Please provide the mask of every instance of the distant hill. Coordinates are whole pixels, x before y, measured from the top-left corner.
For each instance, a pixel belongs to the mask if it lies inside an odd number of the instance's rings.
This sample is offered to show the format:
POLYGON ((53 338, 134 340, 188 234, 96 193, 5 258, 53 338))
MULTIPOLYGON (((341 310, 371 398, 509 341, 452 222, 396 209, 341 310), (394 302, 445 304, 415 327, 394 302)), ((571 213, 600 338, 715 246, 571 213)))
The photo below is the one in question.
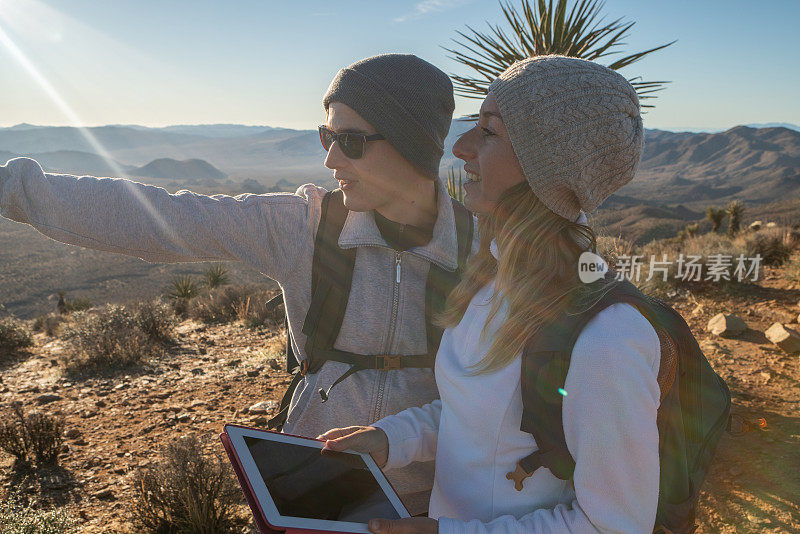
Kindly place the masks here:
POLYGON ((783 127, 791 130, 800 131, 800 126, 791 123, 779 122, 774 122, 770 123, 755 123, 746 125, 746 126, 756 128, 779 127, 783 127))
MULTIPOLYGON (((181 161, 193 159, 203 160, 234 181, 254 179, 269 189, 282 179, 292 184, 329 181, 331 172, 323 166, 325 152, 320 145, 316 131, 237 125, 189 125, 160 128, 147 128, 139 126, 109 126, 89 128, 84 133, 76 128, 23 125, 0 129, 0 158, 8 154, 64 153, 54 165, 69 165, 68 172, 108 175, 110 170, 100 160, 86 161, 80 169, 74 152, 97 153, 83 133, 91 134, 123 169, 145 167, 154 160, 167 159, 181 161)), ((785 197, 800 196, 800 132, 784 127, 755 128, 739 126, 716 134, 647 130, 643 158, 635 180, 618 193, 622 197, 630 197, 640 203, 657 202, 663 205, 684 205, 690 209, 702 212, 706 205, 725 203, 733 199, 742 199, 749 203, 768 203, 785 197)), ((455 120, 445 141, 442 171, 463 165, 452 154, 452 147, 459 135, 473 126, 471 121, 455 120)), ((191 176, 182 169, 145 169, 140 176, 191 176)))
POLYGON ((116 125, 142 130, 160 130, 165 132, 178 133, 182 133, 213 138, 239 137, 275 130, 281 130, 284 128, 276 128, 268 126, 249 126, 234 124, 203 124, 199 125, 175 125, 158 128, 145 127, 137 125, 116 125))
POLYGON ((0 150, 0 159, 4 163, 9 159, 22 156, 34 159, 42 166, 45 171, 51 172, 104 177, 108 176, 115 177, 121 172, 126 172, 130 167, 110 159, 103 158, 97 154, 79 151, 65 150, 53 151, 55 152, 25 153, 19 154, 0 150))
POLYGON ((162 178, 186 180, 193 182, 203 182, 223 180, 228 176, 212 165, 205 161, 200 159, 192 159, 181 161, 169 158, 161 158, 153 161, 139 168, 132 169, 127 173, 133 176, 137 176, 153 178, 162 178))
POLYGON ((789 196, 800 196, 800 133, 786 128, 753 128, 738 126, 725 132, 710 134, 677 133, 654 130, 647 130, 644 154, 635 179, 618 193, 642 200, 658 199, 659 203, 670 204, 683 203, 691 207, 698 207, 714 202, 718 203, 740 198, 751 203, 765 203, 789 196))

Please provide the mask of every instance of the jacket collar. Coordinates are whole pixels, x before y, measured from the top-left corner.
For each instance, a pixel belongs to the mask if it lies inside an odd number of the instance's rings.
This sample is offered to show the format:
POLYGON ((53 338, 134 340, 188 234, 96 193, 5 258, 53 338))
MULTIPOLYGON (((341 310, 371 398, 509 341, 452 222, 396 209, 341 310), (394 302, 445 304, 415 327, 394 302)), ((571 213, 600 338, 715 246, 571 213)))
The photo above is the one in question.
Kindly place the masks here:
MULTIPOLYGON (((409 249, 408 252, 423 258, 449 271, 454 271, 457 267, 457 240, 454 215, 451 198, 441 180, 437 179, 436 185, 439 191, 438 198, 438 214, 433 230, 433 237, 426 245, 409 249)), ((340 248, 347 249, 362 246, 376 246, 390 248, 378 229, 372 211, 362 212, 349 211, 338 241, 340 248)))

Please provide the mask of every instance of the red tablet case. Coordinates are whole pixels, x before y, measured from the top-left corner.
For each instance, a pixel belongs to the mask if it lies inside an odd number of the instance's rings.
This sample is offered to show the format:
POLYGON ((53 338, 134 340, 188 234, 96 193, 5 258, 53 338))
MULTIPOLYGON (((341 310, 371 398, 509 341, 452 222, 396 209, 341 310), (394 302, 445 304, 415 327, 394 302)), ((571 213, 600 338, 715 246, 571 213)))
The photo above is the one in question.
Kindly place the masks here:
MULTIPOLYGON (((223 431, 219 436, 227 453, 237 477, 245 495, 252 512, 257 525, 261 534, 343 534, 343 533, 330 531, 302 529, 290 527, 274 527, 268 523, 254 494, 251 486, 247 478, 244 473, 239 459, 227 433, 223 431)), ((262 429, 240 425, 226 425, 247 429, 265 432, 270 432, 262 429)))

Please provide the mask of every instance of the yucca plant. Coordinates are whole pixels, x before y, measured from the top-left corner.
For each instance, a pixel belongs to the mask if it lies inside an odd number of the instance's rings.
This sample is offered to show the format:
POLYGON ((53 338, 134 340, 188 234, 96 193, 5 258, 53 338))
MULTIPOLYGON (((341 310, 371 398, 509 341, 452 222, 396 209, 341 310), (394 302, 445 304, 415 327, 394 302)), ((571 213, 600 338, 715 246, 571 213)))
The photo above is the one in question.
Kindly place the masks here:
POLYGON ((711 206, 706 208, 706 218, 711 222, 712 226, 712 232, 717 232, 721 226, 723 220, 726 215, 726 210, 724 209, 715 208, 711 206))
POLYGON ((698 223, 694 223, 694 224, 687 225, 685 228, 686 236, 690 238, 695 237, 698 233, 699 229, 699 225, 698 223))
POLYGON ((216 265, 211 267, 204 273, 205 285, 210 289, 222 286, 228 284, 227 270, 221 265, 216 265))
POLYGON ((199 294, 200 290, 200 286, 194 278, 189 275, 178 276, 173 279, 167 295, 170 299, 177 300, 190 300, 199 294))
POLYGON ((460 167, 457 170, 457 175, 455 169, 451 167, 448 171, 447 189, 450 196, 460 202, 463 202, 463 193, 464 195, 463 184, 462 171, 460 167))
MULTIPOLYGON (((598 0, 578 0, 568 9, 569 0, 538 0, 522 0, 519 9, 501 0, 500 7, 508 25, 506 28, 488 23, 490 31, 480 32, 467 25, 468 32, 457 31, 464 41, 453 40, 461 49, 444 48, 457 62, 475 71, 475 76, 450 75, 454 82, 456 94, 469 98, 482 99, 487 95, 489 84, 516 61, 540 55, 556 54, 597 61, 608 56, 622 53, 620 49, 635 23, 619 19, 604 24, 601 13, 604 3, 598 0)), ((639 76, 629 79, 642 101, 655 98, 653 93, 662 90, 667 81, 642 81, 639 76)), ((605 64, 609 69, 618 70, 674 43, 675 41, 649 49, 626 55, 605 64)), ((642 102, 641 107, 649 108, 655 106, 642 102)), ((477 114, 472 114, 470 118, 477 118, 477 114)))
POLYGON ((741 221, 744 210, 744 206, 742 202, 738 200, 735 200, 730 203, 727 208, 727 212, 729 219, 728 236, 733 237, 740 231, 741 225, 741 221))

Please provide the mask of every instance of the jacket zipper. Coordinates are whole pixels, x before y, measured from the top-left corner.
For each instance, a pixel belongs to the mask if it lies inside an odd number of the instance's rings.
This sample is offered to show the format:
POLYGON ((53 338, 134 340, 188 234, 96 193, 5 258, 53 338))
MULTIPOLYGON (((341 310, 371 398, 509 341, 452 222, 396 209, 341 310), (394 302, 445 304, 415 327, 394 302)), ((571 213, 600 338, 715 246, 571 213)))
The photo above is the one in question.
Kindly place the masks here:
MULTIPOLYGON (((389 338, 386 350, 387 354, 391 353, 395 333, 397 316, 399 303, 399 285, 401 280, 402 264, 401 252, 395 251, 395 282, 393 287, 392 310, 390 320, 389 338)), ((389 372, 388 371, 379 371, 379 386, 374 415, 372 420, 377 421, 382 411, 382 409, 385 385, 388 373, 389 372)))

